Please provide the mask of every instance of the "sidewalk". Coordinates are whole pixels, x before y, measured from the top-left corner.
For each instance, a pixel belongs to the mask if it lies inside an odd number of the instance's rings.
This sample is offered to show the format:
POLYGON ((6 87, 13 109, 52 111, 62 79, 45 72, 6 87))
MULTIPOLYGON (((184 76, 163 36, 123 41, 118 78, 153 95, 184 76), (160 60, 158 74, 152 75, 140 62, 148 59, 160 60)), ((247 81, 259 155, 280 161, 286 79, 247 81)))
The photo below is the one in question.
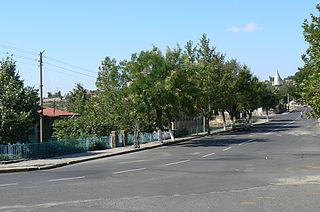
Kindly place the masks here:
MULTIPOLYGON (((194 139, 201 137, 206 136, 206 133, 198 133, 200 134, 182 138, 177 138, 173 141, 169 140, 166 140, 162 142, 152 142, 144 144, 141 144, 139 149, 137 149, 132 146, 120 147, 112 149, 102 150, 96 151, 92 151, 84 153, 75 154, 46 159, 28 160, 12 163, 0 164, 0 173, 20 172, 24 171, 43 170, 51 169, 77 163, 103 158, 110 157, 123 154, 135 152, 159 147, 178 143, 194 139)), ((262 119, 252 125, 264 124, 268 121, 262 119)), ((225 131, 222 129, 219 129, 212 131, 212 134, 217 134, 225 131)), ((230 132, 230 129, 226 130, 230 132)))

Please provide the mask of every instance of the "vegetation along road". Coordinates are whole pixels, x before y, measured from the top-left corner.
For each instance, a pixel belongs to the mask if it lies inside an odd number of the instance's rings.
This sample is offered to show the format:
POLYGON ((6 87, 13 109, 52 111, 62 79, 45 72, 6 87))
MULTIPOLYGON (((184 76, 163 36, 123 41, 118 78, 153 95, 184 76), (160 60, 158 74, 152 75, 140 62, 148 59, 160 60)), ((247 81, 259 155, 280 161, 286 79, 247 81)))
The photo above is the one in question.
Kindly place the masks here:
POLYGON ((319 160, 320 156, 319 128, 316 121, 311 119, 301 119, 299 111, 284 115, 279 115, 270 123, 258 126, 249 131, 243 132, 231 132, 197 139, 182 143, 150 150, 77 164, 52 170, 21 173, 0 174, 0 211, 174 211, 313 211, 317 211, 320 207, 319 199, 320 195, 320 164, 319 160))

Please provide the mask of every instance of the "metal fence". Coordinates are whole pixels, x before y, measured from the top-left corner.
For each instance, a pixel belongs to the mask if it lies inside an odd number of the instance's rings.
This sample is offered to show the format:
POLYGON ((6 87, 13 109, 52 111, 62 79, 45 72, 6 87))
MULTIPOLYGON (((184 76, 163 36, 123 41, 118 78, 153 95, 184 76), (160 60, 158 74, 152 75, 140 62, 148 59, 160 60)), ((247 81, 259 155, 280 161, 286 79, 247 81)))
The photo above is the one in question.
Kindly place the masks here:
POLYGON ((25 158, 25 159, 38 158, 44 158, 56 156, 60 155, 78 153, 90 151, 90 150, 105 149, 111 148, 111 137, 106 136, 104 137, 95 138, 75 139, 68 139, 49 142, 37 143, 20 143, 4 145, 0 145, 0 160, 13 160, 25 158))
MULTIPOLYGON (((152 132, 154 133, 140 133, 139 135, 139 139, 141 144, 152 142, 158 141, 160 140, 159 135, 157 132, 152 132)), ((133 145, 134 143, 134 135, 132 134, 128 134, 128 143, 129 145, 133 145)), ((162 136, 163 140, 169 139, 170 137, 170 133, 166 131, 164 131, 163 133, 162 131, 162 136)))
MULTIPOLYGON (((112 146, 112 140, 111 136, 106 136, 104 137, 100 137, 77 139, 66 139, 54 141, 39 143, 19 143, 3 145, 0 145, 0 161, 22 159, 45 158, 68 154, 80 153, 89 151, 116 148, 112 146)), ((140 133, 139 139, 141 143, 145 143, 154 142, 159 140, 159 134, 155 132, 153 133, 140 133)), ((119 131, 118 136, 117 146, 124 146, 123 136, 119 131)), ((134 141, 134 136, 129 133, 127 145, 133 145, 134 141)), ((164 140, 170 138, 169 132, 162 132, 162 136, 164 140)))

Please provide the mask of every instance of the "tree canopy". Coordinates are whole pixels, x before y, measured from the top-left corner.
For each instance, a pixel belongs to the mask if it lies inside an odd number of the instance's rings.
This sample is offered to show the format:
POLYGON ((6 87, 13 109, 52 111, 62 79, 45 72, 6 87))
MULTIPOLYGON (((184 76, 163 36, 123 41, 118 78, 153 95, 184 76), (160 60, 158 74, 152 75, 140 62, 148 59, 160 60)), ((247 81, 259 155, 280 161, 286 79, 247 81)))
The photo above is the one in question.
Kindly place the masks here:
POLYGON ((0 143, 11 143, 28 140, 28 133, 38 117, 38 103, 39 99, 37 94, 37 90, 31 87, 25 87, 23 80, 21 80, 19 75, 16 70, 16 66, 14 61, 10 58, 7 58, 0 61, 0 129, 0 143))
MULTIPOLYGON (((195 46, 192 41, 187 42, 183 49, 178 45, 172 49, 168 47, 165 53, 155 46, 150 50, 144 50, 133 54, 129 60, 116 61, 114 58, 106 57, 99 69, 96 85, 98 89, 95 95, 91 97, 82 111, 82 116, 74 120, 68 120, 58 121, 55 125, 56 135, 60 137, 73 136, 97 136, 108 135, 111 130, 124 129, 131 132, 136 131, 150 132, 156 130, 161 131, 165 129, 170 130, 173 122, 179 119, 182 114, 192 117, 205 117, 206 127, 210 134, 209 122, 215 113, 228 111, 233 121, 239 117, 240 112, 248 114, 250 118, 253 110, 262 106, 269 108, 273 107, 272 103, 264 100, 268 92, 265 85, 252 74, 248 66, 240 64, 237 60, 225 61, 225 55, 217 51, 205 34, 204 34, 195 46)), ((82 105, 83 88, 78 87, 71 92, 80 102, 75 105, 82 105)))
MULTIPOLYGON (((308 103, 312 108, 312 115, 316 117, 320 117, 320 18, 319 14, 317 15, 311 14, 311 20, 308 21, 307 19, 304 21, 303 26, 305 40, 309 43, 309 46, 302 58, 304 62, 304 67, 300 70, 300 74, 298 76, 304 77, 301 83, 303 87, 303 96, 308 103)), ((319 13, 320 11, 320 3, 316 7, 319 13)))

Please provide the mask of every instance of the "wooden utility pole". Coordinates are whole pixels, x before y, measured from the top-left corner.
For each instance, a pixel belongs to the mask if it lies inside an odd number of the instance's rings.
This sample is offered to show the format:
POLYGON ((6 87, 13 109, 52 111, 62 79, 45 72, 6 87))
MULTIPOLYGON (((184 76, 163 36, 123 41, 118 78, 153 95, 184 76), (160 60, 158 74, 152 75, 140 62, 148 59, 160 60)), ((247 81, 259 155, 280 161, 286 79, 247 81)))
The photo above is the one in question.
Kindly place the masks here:
POLYGON ((40 67, 40 105, 41 109, 40 114, 40 130, 39 128, 40 132, 40 143, 44 142, 43 141, 43 90, 42 75, 43 61, 42 59, 44 51, 43 51, 41 52, 40 53, 40 61, 39 59, 40 67))

